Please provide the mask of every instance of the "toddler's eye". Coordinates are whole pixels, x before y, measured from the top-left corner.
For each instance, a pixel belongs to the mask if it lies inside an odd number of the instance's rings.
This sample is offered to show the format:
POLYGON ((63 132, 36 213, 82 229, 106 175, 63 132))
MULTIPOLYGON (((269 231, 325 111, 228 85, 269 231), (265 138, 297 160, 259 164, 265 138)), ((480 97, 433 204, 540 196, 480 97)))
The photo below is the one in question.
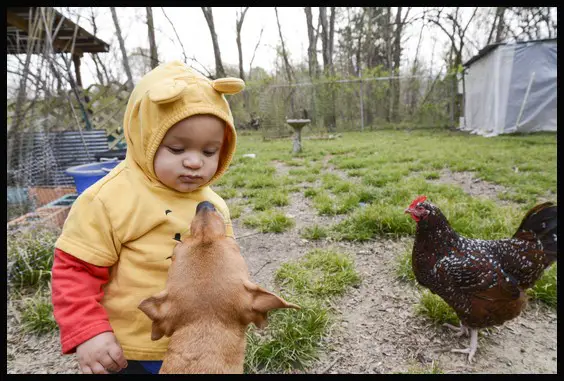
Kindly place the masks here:
POLYGON ((217 151, 206 151, 208 150, 204 151, 204 155, 208 157, 210 157, 216 154, 217 151))
POLYGON ((181 153, 185 150, 183 148, 179 148, 167 147, 172 153, 177 154, 181 153))

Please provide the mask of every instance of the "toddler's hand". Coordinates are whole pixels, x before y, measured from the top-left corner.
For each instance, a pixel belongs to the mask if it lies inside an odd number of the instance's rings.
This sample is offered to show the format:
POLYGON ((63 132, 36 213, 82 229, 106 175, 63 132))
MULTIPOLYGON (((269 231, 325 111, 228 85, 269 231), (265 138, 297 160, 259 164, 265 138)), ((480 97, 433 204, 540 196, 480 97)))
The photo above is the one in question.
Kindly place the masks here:
POLYGON ((123 368, 127 367, 127 362, 123 354, 123 350, 117 340, 116 336, 111 332, 103 332, 76 347, 76 352, 81 370, 85 374, 107 374, 110 372, 117 372, 123 368))

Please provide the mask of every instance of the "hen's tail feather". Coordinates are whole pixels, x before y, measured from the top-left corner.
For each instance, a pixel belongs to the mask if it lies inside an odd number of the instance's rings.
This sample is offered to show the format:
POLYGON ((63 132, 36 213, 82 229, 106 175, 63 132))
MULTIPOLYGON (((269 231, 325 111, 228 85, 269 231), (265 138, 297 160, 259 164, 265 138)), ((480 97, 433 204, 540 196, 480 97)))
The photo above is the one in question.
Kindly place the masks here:
POLYGON ((514 236, 515 238, 540 240, 543 246, 543 250, 553 261, 556 260, 557 254, 557 206, 551 202, 545 202, 530 209, 525 216, 522 221, 514 236), (535 233, 532 236, 529 232, 535 233))

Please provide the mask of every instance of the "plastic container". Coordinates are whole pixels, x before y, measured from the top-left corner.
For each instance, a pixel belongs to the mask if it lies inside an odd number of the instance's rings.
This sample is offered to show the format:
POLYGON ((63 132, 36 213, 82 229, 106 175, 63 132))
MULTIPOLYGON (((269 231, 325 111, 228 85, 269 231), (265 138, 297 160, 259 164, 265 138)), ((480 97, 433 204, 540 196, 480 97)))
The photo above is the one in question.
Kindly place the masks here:
POLYGON ((116 160, 108 160, 71 167, 65 170, 66 175, 73 177, 78 195, 79 195, 90 186, 102 178, 122 161, 116 160))
POLYGON ((112 159, 116 158, 119 160, 124 160, 126 155, 127 150, 125 149, 115 149, 106 151, 102 152, 99 152, 94 154, 94 158, 98 161, 102 161, 106 159, 112 159))

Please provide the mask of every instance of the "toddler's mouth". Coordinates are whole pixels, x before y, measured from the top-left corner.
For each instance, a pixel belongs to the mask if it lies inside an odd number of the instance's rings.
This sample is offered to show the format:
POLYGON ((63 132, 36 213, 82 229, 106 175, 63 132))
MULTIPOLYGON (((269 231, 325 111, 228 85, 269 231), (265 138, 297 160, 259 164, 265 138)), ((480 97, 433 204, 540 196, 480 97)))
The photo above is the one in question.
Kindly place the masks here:
POLYGON ((203 178, 201 176, 189 175, 182 175, 178 177, 181 182, 189 183, 193 183, 198 182, 203 178))

